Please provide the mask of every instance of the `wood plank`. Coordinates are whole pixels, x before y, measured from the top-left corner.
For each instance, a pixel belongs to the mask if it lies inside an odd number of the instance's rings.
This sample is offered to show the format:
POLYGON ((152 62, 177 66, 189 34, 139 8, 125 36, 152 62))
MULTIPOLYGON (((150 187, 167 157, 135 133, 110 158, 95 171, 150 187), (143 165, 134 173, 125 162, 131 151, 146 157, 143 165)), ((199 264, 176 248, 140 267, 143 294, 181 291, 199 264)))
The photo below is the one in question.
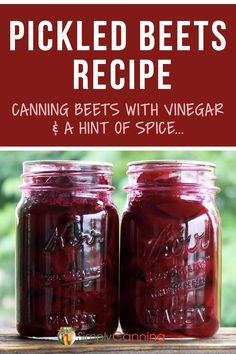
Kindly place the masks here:
POLYGON ((143 353, 156 353, 160 352, 174 354, 180 353, 183 354, 210 354, 215 353, 219 354, 232 353, 236 353, 236 328, 221 328, 215 337, 206 339, 168 340, 163 344, 158 343, 155 341, 121 341, 121 336, 117 337, 117 341, 98 342, 92 341, 77 341, 70 347, 66 347, 66 348, 55 340, 44 340, 21 338, 19 337, 14 329, 0 329, 0 353, 19 353, 23 354, 38 353, 42 354, 55 353, 60 353, 61 354, 65 352, 78 354, 79 353, 107 353, 116 354, 120 352, 124 353, 128 352, 132 354, 143 353))

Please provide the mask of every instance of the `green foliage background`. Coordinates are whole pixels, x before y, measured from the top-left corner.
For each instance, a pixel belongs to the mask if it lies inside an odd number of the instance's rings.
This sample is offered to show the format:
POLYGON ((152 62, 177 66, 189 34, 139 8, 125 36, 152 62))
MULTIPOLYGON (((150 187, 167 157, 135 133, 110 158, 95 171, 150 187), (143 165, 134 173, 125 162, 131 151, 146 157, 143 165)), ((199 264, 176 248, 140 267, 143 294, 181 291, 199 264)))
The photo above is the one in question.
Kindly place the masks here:
POLYGON ((15 321, 14 308, 14 262, 15 240, 15 208, 20 196, 19 186, 21 183, 22 162, 26 160, 51 159, 75 159, 105 161, 114 163, 114 169, 113 184, 116 188, 114 195, 114 199, 121 216, 126 200, 126 193, 122 190, 123 186, 127 184, 126 171, 126 166, 127 162, 135 160, 154 159, 177 159, 204 160, 212 162, 217 165, 218 186, 222 189, 217 198, 217 203, 221 213, 223 230, 223 259, 222 268, 223 272, 222 283, 222 326, 236 326, 236 303, 235 299, 236 289, 235 267, 236 245, 236 151, 112 151, 96 151, 10 151, 0 151, 0 209, 0 326, 14 326, 15 321))

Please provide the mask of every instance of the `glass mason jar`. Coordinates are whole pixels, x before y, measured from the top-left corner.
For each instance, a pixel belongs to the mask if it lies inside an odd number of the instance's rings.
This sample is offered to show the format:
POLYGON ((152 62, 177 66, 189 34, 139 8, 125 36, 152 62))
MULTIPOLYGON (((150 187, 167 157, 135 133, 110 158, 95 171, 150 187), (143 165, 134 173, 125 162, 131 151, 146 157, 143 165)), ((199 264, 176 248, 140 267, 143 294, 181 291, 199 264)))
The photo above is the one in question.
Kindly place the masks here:
POLYGON ((110 334, 116 330, 118 319, 118 216, 117 211, 112 201, 111 193, 114 189, 111 185, 112 165, 107 163, 98 163, 74 161, 28 161, 23 164, 23 174, 22 197, 17 208, 16 288, 17 302, 17 329, 20 335, 25 336, 41 337, 56 336, 60 327, 73 327, 77 333, 101 334, 105 333, 110 334))
POLYGON ((121 299, 120 309, 121 325, 124 331, 128 333, 161 333, 167 337, 208 337, 214 335, 219 326, 220 316, 221 252, 221 237, 220 218, 215 203, 215 195, 219 190, 215 185, 214 165, 210 163, 186 161, 142 161, 129 163, 128 168, 129 186, 126 188, 128 192, 128 204, 123 216, 121 231, 121 299))

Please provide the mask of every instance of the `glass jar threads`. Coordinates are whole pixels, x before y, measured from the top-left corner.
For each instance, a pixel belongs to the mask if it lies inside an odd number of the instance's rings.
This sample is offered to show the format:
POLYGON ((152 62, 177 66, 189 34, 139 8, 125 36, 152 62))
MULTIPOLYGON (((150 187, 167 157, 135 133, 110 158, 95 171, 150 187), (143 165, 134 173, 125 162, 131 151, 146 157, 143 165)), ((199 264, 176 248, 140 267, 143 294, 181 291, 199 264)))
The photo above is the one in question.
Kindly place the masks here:
POLYGON ((221 253, 221 242, 220 219, 214 200, 216 194, 219 190, 215 185, 215 167, 212 163, 184 161, 142 161, 129 163, 128 168, 129 186, 126 188, 128 192, 128 204, 123 216, 121 231, 121 303, 120 308, 122 329, 128 333, 161 333, 168 337, 206 337, 214 335, 219 326, 220 313, 221 253))
POLYGON ((117 329, 118 315, 118 218, 117 211, 112 201, 111 193, 114 189, 111 185, 112 165, 107 163, 99 163, 75 161, 30 161, 23 164, 23 174, 22 197, 17 209, 17 248, 16 252, 17 296, 17 329, 20 335, 25 336, 41 337, 56 336, 60 327, 73 327, 77 332, 95 334, 112 333, 117 329))

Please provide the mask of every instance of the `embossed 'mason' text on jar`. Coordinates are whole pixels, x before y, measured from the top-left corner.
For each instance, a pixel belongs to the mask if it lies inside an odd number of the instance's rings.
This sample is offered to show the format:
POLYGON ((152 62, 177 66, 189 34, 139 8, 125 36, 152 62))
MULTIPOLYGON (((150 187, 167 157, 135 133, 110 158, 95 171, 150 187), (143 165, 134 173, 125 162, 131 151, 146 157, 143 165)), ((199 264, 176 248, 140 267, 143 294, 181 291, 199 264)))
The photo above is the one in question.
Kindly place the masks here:
POLYGON ((107 163, 98 163, 78 161, 30 161, 23 164, 23 172, 22 198, 17 208, 17 235, 16 266, 17 282, 16 286, 17 300, 17 328, 20 335, 27 336, 41 337, 56 336, 59 329, 64 326, 71 326, 81 333, 112 333, 117 329, 118 314, 118 217, 116 209, 112 201, 111 193, 114 189, 111 185, 112 165, 107 163))
POLYGON ((128 164, 129 186, 126 188, 128 192, 128 204, 122 219, 121 242, 121 325, 124 331, 130 333, 138 333, 155 332, 162 333, 169 337, 206 337, 211 336, 218 330, 220 315, 220 285, 221 279, 220 254, 221 242, 220 219, 218 211, 215 205, 215 194, 219 190, 215 185, 214 165, 210 163, 185 161, 141 161, 128 164))

